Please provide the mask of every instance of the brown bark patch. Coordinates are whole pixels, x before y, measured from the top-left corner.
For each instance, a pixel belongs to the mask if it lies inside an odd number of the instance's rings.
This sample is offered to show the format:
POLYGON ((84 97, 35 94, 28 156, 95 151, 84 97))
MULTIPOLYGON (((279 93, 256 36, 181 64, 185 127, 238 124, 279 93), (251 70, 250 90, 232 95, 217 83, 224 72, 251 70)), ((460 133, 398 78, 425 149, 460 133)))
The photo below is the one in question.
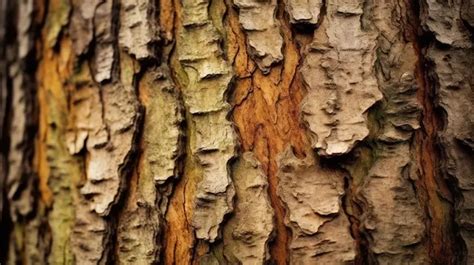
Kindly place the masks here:
POLYGON ((283 17, 283 10, 281 7, 277 16, 280 22, 280 28, 284 41, 283 53, 284 59, 282 63, 271 68, 267 75, 256 69, 255 64, 249 56, 245 36, 240 27, 237 12, 232 8, 228 9, 228 50, 229 58, 233 58, 233 63, 237 78, 231 103, 234 107, 233 120, 237 128, 244 151, 253 151, 267 175, 269 183, 269 192, 276 219, 276 236, 271 247, 272 259, 278 264, 287 264, 289 233, 284 223, 285 210, 277 194, 277 157, 288 145, 292 146, 297 155, 303 156, 308 150, 309 145, 306 138, 304 126, 300 122, 300 115, 299 106, 305 92, 297 69, 300 58, 299 51, 294 40, 287 21, 283 17))

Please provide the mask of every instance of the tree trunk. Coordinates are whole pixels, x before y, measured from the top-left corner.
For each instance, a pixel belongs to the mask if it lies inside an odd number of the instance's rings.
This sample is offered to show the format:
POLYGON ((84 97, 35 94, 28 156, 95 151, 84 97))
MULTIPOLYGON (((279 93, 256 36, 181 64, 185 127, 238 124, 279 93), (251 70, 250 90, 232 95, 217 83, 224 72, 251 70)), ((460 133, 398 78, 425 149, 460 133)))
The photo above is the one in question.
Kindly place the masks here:
POLYGON ((474 264, 474 144, 472 111, 474 76, 474 2, 469 0, 442 1, 430 0, 309 0, 4 0, 0 2, 0 178, 1 264, 444 264, 474 264))

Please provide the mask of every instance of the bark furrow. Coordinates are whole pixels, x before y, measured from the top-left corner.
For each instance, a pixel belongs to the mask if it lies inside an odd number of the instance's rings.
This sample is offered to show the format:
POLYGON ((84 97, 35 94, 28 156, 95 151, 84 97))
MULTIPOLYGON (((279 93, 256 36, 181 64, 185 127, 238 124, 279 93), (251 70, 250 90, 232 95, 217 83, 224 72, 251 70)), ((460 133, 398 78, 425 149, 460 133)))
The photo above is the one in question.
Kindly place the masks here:
POLYGON ((0 231, 6 240, 0 242, 0 264, 402 264, 474 264, 474 240, 473 123, 470 113, 473 100, 474 6, 471 0, 438 1, 434 0, 267 0, 0 0, 0 231))

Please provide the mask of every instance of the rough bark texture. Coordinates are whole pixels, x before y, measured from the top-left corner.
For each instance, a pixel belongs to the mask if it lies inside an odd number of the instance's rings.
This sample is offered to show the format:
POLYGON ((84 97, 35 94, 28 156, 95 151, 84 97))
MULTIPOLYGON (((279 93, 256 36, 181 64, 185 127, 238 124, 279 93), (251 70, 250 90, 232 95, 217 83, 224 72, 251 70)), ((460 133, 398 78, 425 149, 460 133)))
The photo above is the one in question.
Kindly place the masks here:
POLYGON ((233 171, 233 176, 236 192, 236 199, 234 215, 229 218, 228 222, 224 228, 224 254, 226 258, 230 263, 249 264, 262 264, 270 259, 268 244, 272 237, 272 232, 274 231, 273 216, 274 215, 268 194, 268 182, 262 169, 260 164, 251 152, 245 152, 239 160, 234 164, 233 171))
POLYGON ((474 76, 474 1, 342 0, 36 0, 0 1, 0 232, 5 240, 0 241, 0 263, 10 264, 474 264, 474 143, 472 111, 474 76))
POLYGON ((348 218, 342 208, 342 198, 344 194, 344 178, 339 169, 328 169, 315 165, 315 159, 308 155, 305 159, 298 159, 289 148, 281 154, 279 161, 279 184, 278 188, 279 196, 285 204, 287 212, 285 218, 285 222, 292 232, 292 238, 289 246, 290 250, 289 258, 290 264, 312 264, 320 262, 324 264, 344 264, 353 263, 356 254, 354 240, 351 236, 348 218))
POLYGON ((301 71, 305 82, 308 88, 308 92, 302 106, 303 118, 307 123, 311 134, 312 145, 322 156, 331 156, 349 153, 356 143, 367 137, 369 131, 367 124, 367 110, 381 99, 381 93, 377 85, 375 74, 374 64, 376 57, 376 35, 373 29, 364 26, 363 7, 364 1, 327 1, 325 8, 326 13, 314 35, 312 42, 306 47, 307 51, 301 71))

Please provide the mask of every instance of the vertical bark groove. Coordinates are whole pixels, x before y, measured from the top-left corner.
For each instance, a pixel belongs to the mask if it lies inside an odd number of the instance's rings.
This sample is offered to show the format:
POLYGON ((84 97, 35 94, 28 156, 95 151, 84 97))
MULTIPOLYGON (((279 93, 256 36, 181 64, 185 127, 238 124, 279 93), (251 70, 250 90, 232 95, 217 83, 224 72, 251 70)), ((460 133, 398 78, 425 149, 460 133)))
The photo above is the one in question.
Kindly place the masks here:
POLYGON ((223 221, 225 215, 233 210, 232 201, 235 191, 227 169, 228 161, 234 157, 234 148, 235 144, 233 128, 227 118, 230 107, 224 98, 232 76, 232 70, 222 54, 219 43, 222 39, 212 19, 212 14, 208 13, 210 2, 206 1, 196 3, 191 1, 183 1, 182 25, 178 29, 176 52, 180 63, 187 78, 187 84, 182 87, 183 98, 189 117, 188 121, 190 149, 189 159, 193 159, 201 174, 197 176, 197 191, 192 213, 192 225, 195 229, 197 239, 202 239, 212 243, 220 236, 220 225, 223 221), (196 49, 191 48, 196 45, 196 49))
POLYGON ((426 91, 424 102, 429 114, 425 121, 429 137, 426 145, 433 150, 432 154, 439 155, 434 157, 435 168, 440 168, 434 173, 438 176, 430 182, 438 186, 440 202, 449 203, 449 213, 445 209, 445 214, 450 220, 443 216, 434 216, 433 221, 437 235, 433 235, 433 252, 440 262, 453 263, 472 263, 473 260, 472 220, 469 214, 472 207, 471 198, 471 182, 467 172, 472 171, 474 163, 472 159, 472 148, 468 147, 472 137, 472 118, 458 115, 464 111, 469 112, 472 101, 472 90, 473 80, 470 71, 472 67, 473 50, 472 45, 472 31, 466 26, 469 22, 463 20, 461 9, 463 5, 460 1, 449 3, 440 3, 428 0, 420 2, 420 24, 427 35, 432 37, 427 39, 421 51, 424 57, 423 64, 426 91), (440 240, 452 242, 450 244, 439 244, 440 240), (452 215, 455 216, 455 225, 452 224, 452 215), (454 205, 454 215, 451 206, 454 205))
POLYGON ((401 0, 273 0, 264 2, 252 0, 3 0, 0 5, 0 231, 7 239, 0 243, 0 264, 429 264, 470 264, 474 262, 473 167, 473 126, 471 117, 474 14, 471 1, 401 0))
POLYGON ((271 246, 272 259, 278 264, 286 264, 288 257, 288 248, 289 234, 283 220, 285 212, 277 193, 278 180, 277 175, 278 168, 277 157, 288 144, 294 147, 299 156, 308 151, 304 131, 299 121, 299 113, 298 106, 302 96, 302 84, 296 72, 299 59, 299 52, 293 40, 292 34, 287 24, 283 19, 284 15, 284 9, 280 1, 276 17, 280 23, 280 28, 284 44, 282 52, 285 59, 282 63, 272 67, 268 73, 256 69, 255 65, 246 49, 246 38, 238 27, 237 20, 237 15, 234 10, 229 10, 229 25, 231 29, 229 33, 229 49, 230 57, 234 59, 234 65, 237 77, 233 99, 234 105, 233 118, 239 132, 243 150, 253 151, 260 162, 269 179, 269 191, 276 218, 276 236, 271 246))

